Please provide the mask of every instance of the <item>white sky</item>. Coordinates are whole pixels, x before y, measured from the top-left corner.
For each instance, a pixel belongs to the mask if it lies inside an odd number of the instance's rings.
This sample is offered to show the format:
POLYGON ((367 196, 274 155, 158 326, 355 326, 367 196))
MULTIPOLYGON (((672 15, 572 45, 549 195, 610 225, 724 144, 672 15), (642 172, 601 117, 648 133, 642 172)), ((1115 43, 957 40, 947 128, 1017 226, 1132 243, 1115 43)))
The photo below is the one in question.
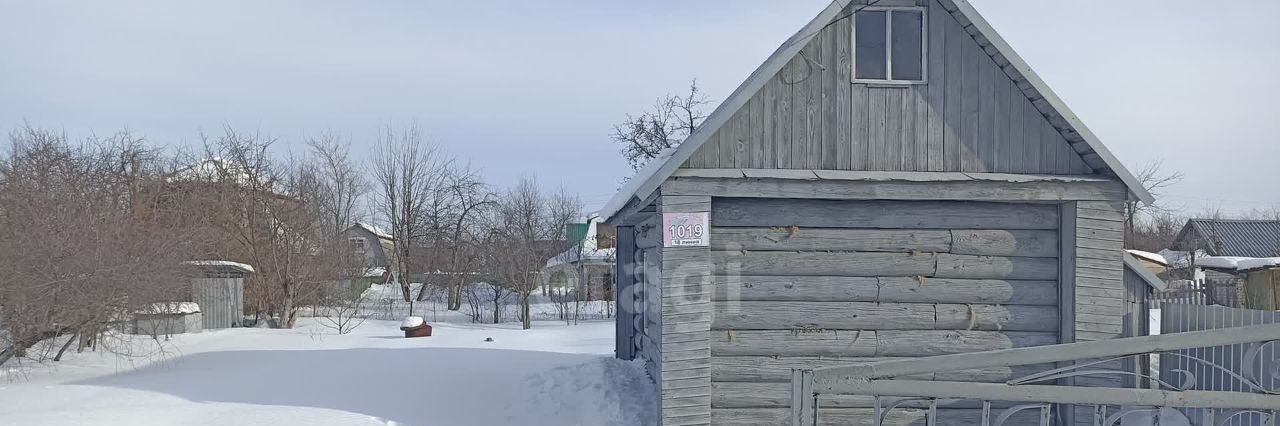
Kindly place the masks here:
MULTIPOLYGON (((350 137, 357 148, 368 147, 380 125, 418 122, 433 140, 485 170, 493 184, 506 185, 531 172, 547 185, 567 185, 594 207, 603 204, 630 171, 609 138, 612 125, 666 93, 682 90, 694 77, 713 98, 722 99, 783 41, 827 4, 827 0, 590 2, 554 0, 531 2, 378 2, 224 1, 38 2, 0 0, 0 129, 12 129, 26 119, 39 126, 63 128, 76 137, 128 127, 155 142, 176 145, 195 143, 201 130, 216 134, 224 123, 240 129, 261 129, 297 149, 302 138, 330 129, 350 137)), ((1187 180, 1166 193, 1165 203, 1195 212, 1212 206, 1234 211, 1280 206, 1280 78, 1280 0, 1242 0, 1220 9, 1202 1, 1144 0, 1108 1, 972 0, 982 13, 1120 158, 1134 169, 1151 160, 1164 159, 1167 169, 1184 171, 1187 180)))

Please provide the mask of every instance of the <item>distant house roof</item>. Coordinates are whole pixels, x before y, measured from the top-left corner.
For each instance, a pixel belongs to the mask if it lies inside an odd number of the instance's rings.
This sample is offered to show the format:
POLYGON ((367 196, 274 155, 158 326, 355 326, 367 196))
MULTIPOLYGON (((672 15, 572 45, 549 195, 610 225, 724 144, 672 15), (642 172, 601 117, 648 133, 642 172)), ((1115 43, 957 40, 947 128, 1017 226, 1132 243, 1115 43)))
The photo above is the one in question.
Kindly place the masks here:
POLYGON ((1223 256, 1257 258, 1280 257, 1280 221, 1269 220, 1190 219, 1175 240, 1175 247, 1185 251, 1200 249, 1213 256, 1223 256))
POLYGON ((184 264, 210 269, 223 269, 236 271, 242 273, 252 273, 256 271, 251 265, 238 262, 222 260, 198 260, 184 262, 184 264))
POLYGON ((379 227, 378 226, 362 222, 356 222, 354 226, 363 229, 368 232, 373 234, 381 239, 390 240, 394 240, 394 237, 379 227))

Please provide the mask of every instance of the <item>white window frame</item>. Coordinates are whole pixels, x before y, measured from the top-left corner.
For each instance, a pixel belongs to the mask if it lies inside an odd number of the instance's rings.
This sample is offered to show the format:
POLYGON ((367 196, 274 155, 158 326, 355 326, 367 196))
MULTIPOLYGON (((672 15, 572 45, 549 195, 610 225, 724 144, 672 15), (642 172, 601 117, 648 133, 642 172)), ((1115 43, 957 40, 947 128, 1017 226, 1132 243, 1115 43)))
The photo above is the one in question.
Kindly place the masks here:
POLYGON ((928 76, 928 49, 929 45, 928 30, 928 9, 923 7, 889 6, 864 7, 848 17, 851 21, 850 44, 851 49, 850 72, 854 83, 889 85, 906 85, 927 84, 928 76), (892 79, 892 15, 893 11, 913 11, 921 13, 921 80, 898 80, 892 79), (865 11, 885 11, 885 47, 886 79, 876 79, 858 78, 856 73, 857 51, 856 39, 857 35, 857 24, 856 13, 865 11))

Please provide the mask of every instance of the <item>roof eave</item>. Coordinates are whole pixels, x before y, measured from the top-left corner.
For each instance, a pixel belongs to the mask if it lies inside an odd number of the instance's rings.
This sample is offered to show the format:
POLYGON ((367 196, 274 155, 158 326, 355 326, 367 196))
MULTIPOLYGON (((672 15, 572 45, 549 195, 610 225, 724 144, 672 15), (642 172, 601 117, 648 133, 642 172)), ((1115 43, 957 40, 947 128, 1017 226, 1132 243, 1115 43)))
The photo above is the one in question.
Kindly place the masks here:
POLYGON ((1108 167, 1128 188, 1133 198, 1146 204, 1154 204, 1155 198, 1141 183, 1106 147, 1097 137, 1025 61, 976 10, 967 0, 951 0, 959 13, 963 14, 992 45, 1003 56, 1018 70, 1032 87, 1061 115, 1108 167))
POLYGON ((1125 252, 1123 259, 1124 265, 1145 281, 1148 285, 1157 290, 1166 290, 1166 285, 1163 280, 1146 268, 1137 257, 1125 252))
POLYGON ((652 193, 683 164, 758 91, 798 53, 827 24, 837 17, 842 10, 850 4, 852 0, 833 0, 827 7, 780 46, 755 70, 668 156, 660 156, 652 160, 632 177, 598 213, 609 220, 633 198, 652 193))

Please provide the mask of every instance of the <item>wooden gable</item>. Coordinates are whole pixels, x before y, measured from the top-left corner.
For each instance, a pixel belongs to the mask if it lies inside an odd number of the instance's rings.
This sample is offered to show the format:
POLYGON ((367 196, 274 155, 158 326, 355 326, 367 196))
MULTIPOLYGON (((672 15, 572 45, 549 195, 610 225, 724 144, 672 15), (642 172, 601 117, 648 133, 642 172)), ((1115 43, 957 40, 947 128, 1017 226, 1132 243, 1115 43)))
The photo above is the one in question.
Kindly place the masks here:
POLYGON ((1009 63, 999 64, 988 47, 982 46, 965 24, 938 0, 921 1, 926 11, 926 81, 921 84, 899 85, 852 82, 851 65, 853 20, 849 13, 866 5, 856 1, 825 26, 788 63, 758 90, 684 162, 684 168, 729 168, 894 171, 979 172, 1086 175, 1096 173, 1065 135, 1064 126, 1055 126, 1007 70, 1009 63))

